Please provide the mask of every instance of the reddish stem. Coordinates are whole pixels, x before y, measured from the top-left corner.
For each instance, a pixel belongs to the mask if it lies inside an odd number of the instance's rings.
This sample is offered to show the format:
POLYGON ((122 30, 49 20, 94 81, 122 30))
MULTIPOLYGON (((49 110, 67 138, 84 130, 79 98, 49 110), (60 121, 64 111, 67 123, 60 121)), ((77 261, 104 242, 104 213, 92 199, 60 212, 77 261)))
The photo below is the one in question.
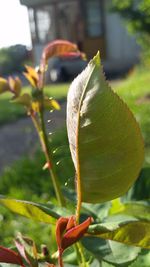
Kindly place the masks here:
POLYGON ((63 253, 61 249, 59 249, 59 254, 58 261, 59 267, 64 267, 63 260, 62 259, 62 255, 63 253))

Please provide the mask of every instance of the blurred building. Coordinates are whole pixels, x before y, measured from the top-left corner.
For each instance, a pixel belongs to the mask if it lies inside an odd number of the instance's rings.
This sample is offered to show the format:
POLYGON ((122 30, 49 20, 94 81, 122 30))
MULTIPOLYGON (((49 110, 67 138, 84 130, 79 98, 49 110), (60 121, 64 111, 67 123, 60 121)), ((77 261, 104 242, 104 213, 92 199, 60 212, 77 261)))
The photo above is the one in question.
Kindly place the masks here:
POLYGON ((93 57, 99 49, 103 60, 106 72, 121 72, 128 69, 138 61, 139 53, 139 49, 134 38, 128 34, 119 15, 110 12, 110 8, 111 0, 20 0, 20 3, 28 7, 30 26, 35 60, 38 65, 41 52, 44 45, 50 41, 56 39, 66 39, 77 43, 80 49, 86 53, 89 59, 93 57))

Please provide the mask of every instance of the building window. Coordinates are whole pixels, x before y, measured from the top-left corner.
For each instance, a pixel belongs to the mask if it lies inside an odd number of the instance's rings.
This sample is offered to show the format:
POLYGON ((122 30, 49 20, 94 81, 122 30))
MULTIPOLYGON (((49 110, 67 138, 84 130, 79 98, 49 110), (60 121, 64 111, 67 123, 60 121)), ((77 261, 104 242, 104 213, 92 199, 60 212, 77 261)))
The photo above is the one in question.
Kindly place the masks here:
POLYGON ((103 34, 102 23, 102 13, 100 0, 86 0, 85 5, 86 19, 86 33, 88 37, 99 37, 103 34))
POLYGON ((79 10, 78 1, 73 1, 69 0, 71 1, 63 1, 59 3, 58 3, 57 7, 58 13, 58 18, 57 20, 59 31, 60 36, 64 38, 72 41, 76 41, 76 23, 78 23, 77 18, 78 20, 78 14, 79 10))
POLYGON ((35 20, 35 16, 34 9, 30 8, 28 12, 29 16, 30 29, 31 33, 32 41, 34 42, 36 39, 36 29, 35 20))
POLYGON ((32 38, 33 42, 43 43, 44 44, 56 38, 55 33, 55 14, 53 9, 54 9, 53 5, 47 5, 49 6, 45 6, 32 9, 31 7, 29 10, 29 17, 31 33, 32 38))
POLYGON ((37 27, 39 42, 42 43, 46 43, 44 42, 48 41, 48 37, 51 25, 51 20, 49 10, 49 8, 44 7, 39 9, 37 9, 36 12, 36 14, 37 27))

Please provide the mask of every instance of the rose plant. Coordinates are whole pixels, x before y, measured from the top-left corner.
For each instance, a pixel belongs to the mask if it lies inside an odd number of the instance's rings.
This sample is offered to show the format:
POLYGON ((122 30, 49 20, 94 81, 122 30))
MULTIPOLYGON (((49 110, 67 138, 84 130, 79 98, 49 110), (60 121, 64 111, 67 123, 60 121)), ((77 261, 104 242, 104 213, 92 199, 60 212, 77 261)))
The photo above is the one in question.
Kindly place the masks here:
POLYGON ((58 266, 62 267, 68 264, 86 267, 96 264, 95 266, 129 266, 140 256, 144 249, 150 249, 150 210, 148 202, 126 202, 118 198, 126 193, 137 178, 142 166, 144 155, 144 144, 138 124, 127 106, 110 87, 105 78, 100 60, 99 52, 89 63, 84 71, 75 78, 70 87, 67 100, 67 127, 70 150, 75 169, 75 187, 74 191, 60 187, 57 170, 53 161, 53 154, 50 148, 49 139, 47 135, 44 118, 45 109, 60 109, 59 104, 53 99, 47 98, 44 94, 45 77, 48 61, 52 56, 64 56, 69 57, 84 56, 73 43, 63 40, 57 40, 47 45, 43 51, 39 67, 35 69, 27 65, 25 75, 32 87, 31 94, 23 93, 21 87, 21 81, 17 78, 0 79, 0 93, 11 92, 13 96, 11 101, 19 104, 24 105, 37 131, 46 162, 43 168, 49 170, 57 201, 57 205, 36 203, 0 196, 0 204, 14 212, 27 217, 44 223, 56 225, 56 241, 58 249, 55 253, 51 253, 50 248, 44 246, 40 252, 32 239, 20 235, 15 238, 15 250, 0 246, 0 262, 25 266, 58 266))

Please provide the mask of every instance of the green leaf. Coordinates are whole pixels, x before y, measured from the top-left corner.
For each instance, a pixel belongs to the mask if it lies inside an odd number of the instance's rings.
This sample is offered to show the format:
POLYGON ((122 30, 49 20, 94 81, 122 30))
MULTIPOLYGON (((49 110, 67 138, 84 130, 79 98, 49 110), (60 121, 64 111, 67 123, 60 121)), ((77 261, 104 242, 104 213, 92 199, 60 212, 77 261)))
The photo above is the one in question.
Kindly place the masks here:
POLYGON ((107 241, 100 238, 92 237, 93 238, 85 237, 82 241, 84 247, 93 254, 95 258, 99 260, 101 262, 102 260, 110 264, 113 264, 113 266, 124 267, 126 267, 137 258, 139 253, 140 253, 141 249, 136 247, 131 247, 117 242, 111 241, 107 241))
POLYGON ((131 264, 130 267, 149 267, 150 265, 150 252, 147 250, 146 250, 142 251, 142 252, 134 263, 131 264))
POLYGON ((111 202, 107 202, 99 204, 81 203, 83 204, 82 205, 83 211, 87 211, 88 212, 88 216, 92 216, 93 217, 100 222, 106 217, 108 216, 110 207, 111 207, 111 202))
POLYGON ((31 97, 28 93, 24 93, 24 94, 16 98, 14 98, 10 101, 13 103, 20 104, 27 107, 28 108, 32 107, 31 106, 31 97))
POLYGON ((124 214, 135 217, 141 219, 145 220, 149 220, 150 222, 150 209, 149 202, 143 201, 144 202, 140 201, 123 203, 119 202, 119 200, 116 200, 112 202, 112 206, 110 210, 109 211, 109 215, 119 215, 124 214), (118 205, 115 204, 118 203, 118 205))
POLYGON ((111 223, 111 222, 94 225, 90 226, 88 230, 88 234, 92 236, 103 238, 103 239, 116 241, 129 245, 150 249, 150 222, 148 221, 137 220, 133 218, 129 220, 130 219, 125 220, 123 217, 121 222, 117 222, 115 221, 111 223))
POLYGON ((44 105, 45 109, 49 109, 60 110, 60 106, 58 102, 56 100, 47 98, 46 96, 44 99, 44 105))
POLYGON ((77 175, 77 184, 78 196, 81 196, 81 201, 85 202, 96 203, 104 202, 118 197, 124 194, 129 189, 136 179, 141 168, 144 156, 143 149, 143 142, 139 128, 139 127, 132 114, 124 102, 110 88, 105 79, 100 62, 99 55, 98 53, 97 56, 90 62, 85 70, 73 81, 68 94, 67 117, 67 122, 68 134, 71 152, 77 175))
POLYGON ((29 218, 42 222, 50 224, 51 223, 55 224, 54 223, 54 219, 57 219, 61 216, 55 212, 55 206, 54 206, 50 208, 46 205, 41 204, 27 201, 22 200, 10 199, 0 196, 0 204, 4 205, 6 207, 13 212, 26 217, 29 218))

